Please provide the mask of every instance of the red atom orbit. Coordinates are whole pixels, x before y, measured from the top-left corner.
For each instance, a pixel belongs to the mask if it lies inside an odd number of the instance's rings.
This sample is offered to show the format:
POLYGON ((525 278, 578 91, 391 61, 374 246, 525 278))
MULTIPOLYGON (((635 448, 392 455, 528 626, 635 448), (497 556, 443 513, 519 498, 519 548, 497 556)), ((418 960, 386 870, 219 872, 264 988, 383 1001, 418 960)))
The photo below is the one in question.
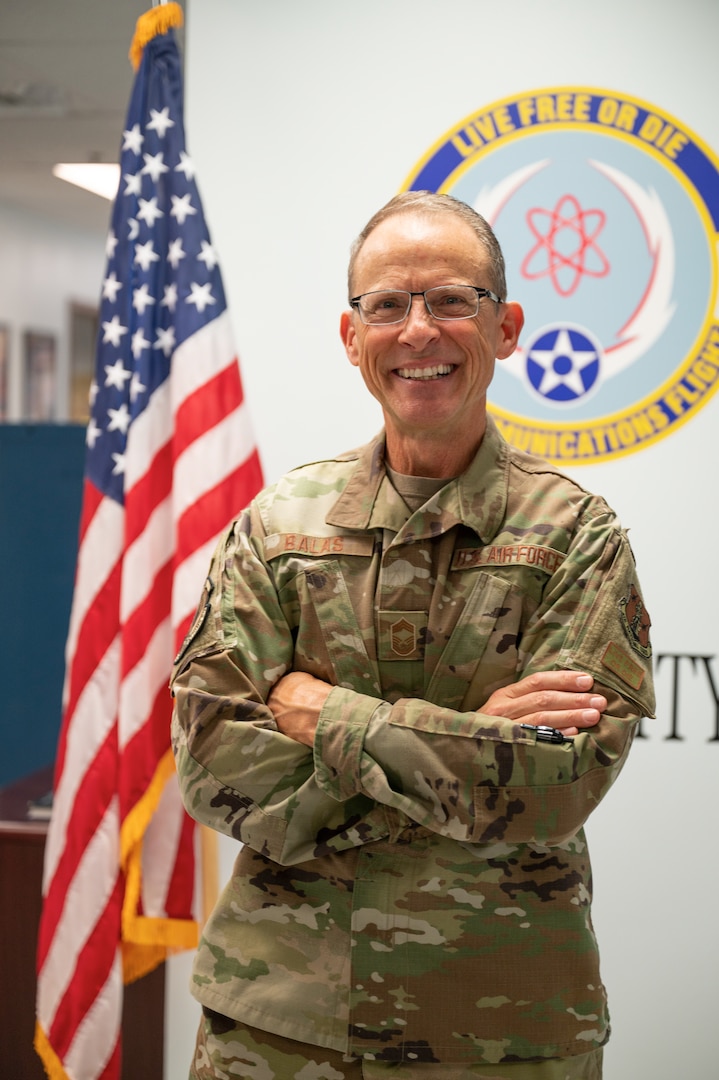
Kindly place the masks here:
POLYGON ((610 263, 595 241, 606 222, 606 215, 601 209, 582 210, 578 201, 573 195, 566 194, 558 201, 553 211, 540 208, 533 208, 527 212, 527 223, 537 242, 524 259, 521 268, 522 275, 530 281, 549 276, 555 289, 560 295, 567 297, 574 294, 583 276, 602 277, 609 273, 610 263), (539 264, 546 252, 546 265, 532 269, 532 263, 539 264), (558 241, 564 248, 573 243, 573 250, 563 251, 557 247, 558 241), (593 266, 587 266, 588 258, 593 262, 593 266))

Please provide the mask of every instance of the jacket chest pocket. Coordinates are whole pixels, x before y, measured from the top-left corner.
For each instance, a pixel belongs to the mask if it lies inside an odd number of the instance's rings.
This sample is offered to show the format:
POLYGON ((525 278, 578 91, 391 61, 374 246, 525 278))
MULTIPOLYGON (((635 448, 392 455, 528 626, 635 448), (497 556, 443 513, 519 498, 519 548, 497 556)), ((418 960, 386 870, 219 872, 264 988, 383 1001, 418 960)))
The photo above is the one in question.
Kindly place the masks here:
POLYGON ((300 625, 296 646, 297 659, 313 651, 318 654, 324 652, 332 671, 321 676, 337 685, 376 697, 381 695, 379 674, 373 648, 371 656, 367 645, 373 635, 371 625, 363 631, 357 616, 340 560, 320 560, 305 568, 296 583, 301 595, 301 607, 305 614, 300 616, 300 625))
POLYGON ((510 581, 483 571, 472 571, 473 583, 461 613, 444 647, 441 638, 435 636, 428 645, 426 661, 431 674, 426 694, 427 699, 447 707, 465 711, 479 708, 493 690, 515 680, 517 668, 517 652, 523 608, 522 596, 512 586, 510 581))

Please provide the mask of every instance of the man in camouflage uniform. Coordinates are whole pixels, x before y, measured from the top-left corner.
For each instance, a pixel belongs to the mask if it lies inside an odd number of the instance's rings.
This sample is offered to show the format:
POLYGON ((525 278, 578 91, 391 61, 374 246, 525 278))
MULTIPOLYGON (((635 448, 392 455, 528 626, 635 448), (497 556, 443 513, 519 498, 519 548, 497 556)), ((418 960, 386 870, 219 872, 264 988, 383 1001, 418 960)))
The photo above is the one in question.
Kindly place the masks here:
POLYGON ((385 431, 361 450, 299 468, 259 495, 228 531, 216 553, 194 623, 175 665, 173 737, 183 798, 191 815, 243 843, 231 878, 203 932, 191 986, 204 1011, 191 1076, 316 1079, 497 1077, 518 1080, 596 1079, 610 1027, 591 920, 591 871, 582 825, 621 771, 640 717, 654 711, 648 625, 627 537, 607 505, 545 463, 509 448, 485 411, 494 362, 512 354, 522 327, 522 311, 506 297, 502 257, 490 228, 469 208, 446 196, 413 193, 399 196, 371 220, 354 247, 350 270, 350 309, 340 320, 346 352, 383 408, 385 431))

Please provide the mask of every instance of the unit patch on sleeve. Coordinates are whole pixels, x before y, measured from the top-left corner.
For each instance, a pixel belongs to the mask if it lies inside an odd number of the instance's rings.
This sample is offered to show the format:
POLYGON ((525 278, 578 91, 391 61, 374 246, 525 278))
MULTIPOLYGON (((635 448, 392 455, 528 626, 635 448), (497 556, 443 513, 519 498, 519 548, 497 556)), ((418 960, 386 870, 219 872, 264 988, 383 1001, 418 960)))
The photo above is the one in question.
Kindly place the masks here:
POLYGON ((651 620, 640 595, 633 583, 629 590, 629 596, 620 600, 621 617, 624 628, 632 648, 645 657, 649 658, 653 655, 649 632, 651 624, 651 620))

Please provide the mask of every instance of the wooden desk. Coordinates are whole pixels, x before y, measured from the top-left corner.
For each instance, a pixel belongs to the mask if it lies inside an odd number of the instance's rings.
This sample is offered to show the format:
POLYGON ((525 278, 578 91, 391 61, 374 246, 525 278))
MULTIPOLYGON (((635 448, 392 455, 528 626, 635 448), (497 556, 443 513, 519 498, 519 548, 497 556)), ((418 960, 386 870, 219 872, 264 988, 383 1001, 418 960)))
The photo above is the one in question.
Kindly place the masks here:
MULTIPOLYGON (((35 965, 37 936, 42 904, 41 887, 47 822, 27 820, 27 801, 39 797, 52 786, 52 771, 49 767, 0 790, 0 1070, 0 1076, 9 1080, 46 1080, 43 1067, 33 1048, 36 986, 35 965)), ((163 1080, 165 969, 163 964, 149 975, 125 988, 122 1024, 122 1080, 163 1080)))

